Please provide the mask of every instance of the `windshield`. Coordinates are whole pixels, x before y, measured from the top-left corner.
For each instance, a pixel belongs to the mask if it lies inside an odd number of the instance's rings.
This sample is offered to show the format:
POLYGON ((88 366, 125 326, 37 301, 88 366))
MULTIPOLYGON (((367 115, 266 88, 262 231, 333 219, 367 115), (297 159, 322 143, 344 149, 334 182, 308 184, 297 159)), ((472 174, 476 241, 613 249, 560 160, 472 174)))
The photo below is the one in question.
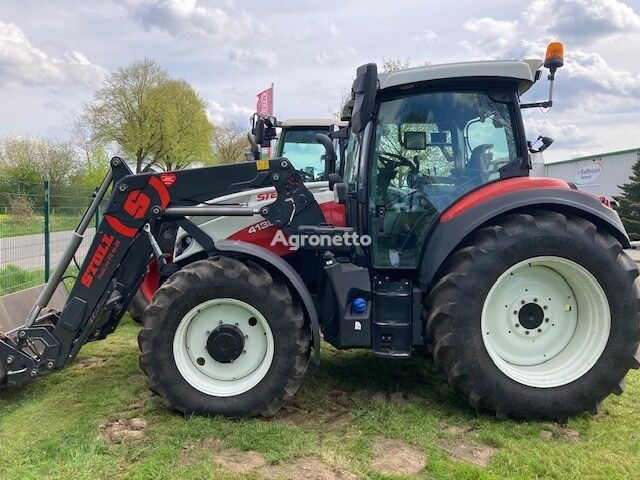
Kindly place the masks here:
POLYGON ((500 178, 500 168, 510 163, 519 161, 514 132, 514 115, 509 104, 495 101, 485 92, 464 91, 414 94, 394 98, 380 103, 376 124, 375 147, 371 177, 372 190, 370 195, 371 229, 374 233, 374 255, 377 266, 413 267, 416 263, 420 245, 429 229, 443 211, 466 193, 483 184, 500 178))
POLYGON ((324 147, 315 140, 315 134, 320 133, 329 134, 329 127, 318 127, 308 128, 304 127, 302 128, 286 128, 282 131, 278 154, 289 159, 295 168, 303 174, 305 181, 323 180, 325 177, 325 168, 324 159, 325 151, 324 147))

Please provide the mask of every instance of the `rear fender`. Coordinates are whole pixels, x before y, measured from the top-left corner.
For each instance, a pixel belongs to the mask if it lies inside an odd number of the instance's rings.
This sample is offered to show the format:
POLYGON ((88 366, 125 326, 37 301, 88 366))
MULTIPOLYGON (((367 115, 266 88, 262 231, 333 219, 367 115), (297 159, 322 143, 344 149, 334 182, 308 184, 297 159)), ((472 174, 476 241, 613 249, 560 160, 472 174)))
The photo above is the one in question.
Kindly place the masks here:
POLYGON ((491 184, 472 192, 455 203, 444 212, 424 246, 419 269, 419 281, 423 291, 430 286, 447 257, 460 246, 471 233, 480 227, 491 222, 498 216, 510 213, 531 211, 541 209, 580 216, 592 222, 615 237, 625 249, 630 246, 628 236, 618 215, 615 211, 607 207, 596 197, 571 188, 565 182, 548 179, 556 182, 555 186, 551 183, 541 188, 527 188, 525 182, 520 190, 508 190, 503 194, 488 195, 483 190, 499 183, 491 184))
POLYGON ((318 316, 312 297, 303 280, 293 267, 282 258, 268 250, 260 246, 242 241, 226 240, 219 240, 214 243, 216 251, 227 253, 234 253, 253 259, 259 263, 279 272, 298 296, 302 303, 311 327, 314 353, 313 359, 315 364, 319 364, 320 354, 320 332, 318 316))

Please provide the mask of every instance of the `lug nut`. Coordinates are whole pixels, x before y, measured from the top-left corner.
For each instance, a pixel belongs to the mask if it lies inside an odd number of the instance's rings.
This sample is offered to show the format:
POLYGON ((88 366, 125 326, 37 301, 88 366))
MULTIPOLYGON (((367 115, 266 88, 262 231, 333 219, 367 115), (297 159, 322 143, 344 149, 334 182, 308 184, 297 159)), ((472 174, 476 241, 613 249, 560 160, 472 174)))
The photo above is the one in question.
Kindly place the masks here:
POLYGON ((53 361, 49 361, 48 363, 47 361, 47 368, 49 369, 53 369, 54 365, 54 362, 53 361))
POLYGON ((287 168, 288 164, 287 161, 282 160, 280 164, 281 168, 287 168))
POLYGON ((547 323, 551 320, 549 318, 545 318, 545 322, 547 323))
POLYGON ((516 328, 519 328, 520 326, 519 322, 518 324, 517 322, 515 325, 516 328))
POLYGON ((524 305, 526 303, 525 300, 521 300, 521 304, 524 305))
POLYGON ((539 333, 543 332, 542 331, 542 329, 538 328, 537 331, 539 333))
POLYGON ((530 333, 527 329, 525 332, 526 335, 529 335, 530 333))
POLYGON ((33 369, 30 372, 30 376, 33 377, 37 376, 38 373, 37 370, 33 369))

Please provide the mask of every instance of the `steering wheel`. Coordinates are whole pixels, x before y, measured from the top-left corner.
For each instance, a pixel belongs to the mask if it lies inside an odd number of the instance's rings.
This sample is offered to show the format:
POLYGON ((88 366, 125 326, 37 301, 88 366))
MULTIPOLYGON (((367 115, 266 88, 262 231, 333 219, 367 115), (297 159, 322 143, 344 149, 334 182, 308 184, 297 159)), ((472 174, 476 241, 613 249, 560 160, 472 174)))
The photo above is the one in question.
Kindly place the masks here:
POLYGON ((418 167, 409 159, 401 155, 389 152, 379 152, 378 156, 382 163, 384 168, 395 168, 399 166, 407 166, 413 170, 411 171, 417 171, 418 167))

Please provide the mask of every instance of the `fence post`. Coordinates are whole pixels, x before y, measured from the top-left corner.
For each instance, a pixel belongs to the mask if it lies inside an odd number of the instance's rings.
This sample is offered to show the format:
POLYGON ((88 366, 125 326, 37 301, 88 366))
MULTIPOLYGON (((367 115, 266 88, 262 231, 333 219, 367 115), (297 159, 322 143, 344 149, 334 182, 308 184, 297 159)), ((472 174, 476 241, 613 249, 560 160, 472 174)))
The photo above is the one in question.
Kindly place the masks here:
POLYGON ((50 272, 50 186, 48 180, 44 180, 44 202, 43 206, 44 224, 44 250, 45 262, 44 277, 45 283, 48 281, 50 272))

